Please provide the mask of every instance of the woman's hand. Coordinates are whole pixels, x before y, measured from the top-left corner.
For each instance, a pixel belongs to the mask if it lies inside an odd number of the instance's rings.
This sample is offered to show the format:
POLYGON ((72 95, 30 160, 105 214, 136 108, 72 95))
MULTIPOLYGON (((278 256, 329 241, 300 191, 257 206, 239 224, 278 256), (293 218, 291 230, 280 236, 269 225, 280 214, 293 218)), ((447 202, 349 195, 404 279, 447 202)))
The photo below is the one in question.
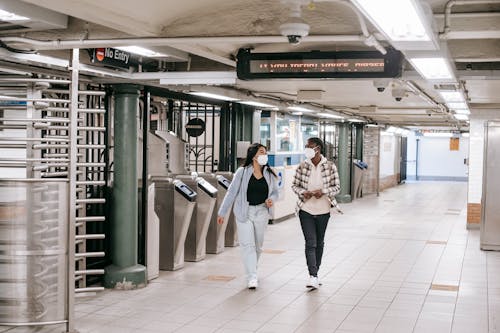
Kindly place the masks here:
POLYGON ((273 206, 273 202, 272 199, 269 198, 265 200, 265 203, 268 208, 271 208, 273 206))
POLYGON ((217 222, 220 226, 221 225, 224 223, 224 217, 220 216, 218 216, 217 218, 217 222))
POLYGON ((312 193, 314 197, 318 199, 322 197, 323 195, 322 190, 315 190, 317 191, 313 191, 312 193))
POLYGON ((303 194, 303 196, 306 200, 311 198, 313 194, 313 192, 308 191, 304 191, 306 192, 303 192, 302 196, 303 194))

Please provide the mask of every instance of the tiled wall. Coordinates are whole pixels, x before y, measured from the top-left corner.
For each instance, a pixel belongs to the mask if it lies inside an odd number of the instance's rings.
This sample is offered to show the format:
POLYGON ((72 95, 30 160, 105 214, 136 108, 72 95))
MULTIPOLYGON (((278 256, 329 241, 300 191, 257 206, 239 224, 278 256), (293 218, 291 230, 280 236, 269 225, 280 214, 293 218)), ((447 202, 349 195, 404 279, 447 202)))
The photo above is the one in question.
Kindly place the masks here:
POLYGON ((379 174, 379 135, 380 129, 376 128, 366 127, 364 130, 364 138, 363 147, 364 153, 363 160, 368 164, 368 168, 365 173, 365 176, 363 180, 363 193, 366 194, 377 193, 378 180, 379 174))

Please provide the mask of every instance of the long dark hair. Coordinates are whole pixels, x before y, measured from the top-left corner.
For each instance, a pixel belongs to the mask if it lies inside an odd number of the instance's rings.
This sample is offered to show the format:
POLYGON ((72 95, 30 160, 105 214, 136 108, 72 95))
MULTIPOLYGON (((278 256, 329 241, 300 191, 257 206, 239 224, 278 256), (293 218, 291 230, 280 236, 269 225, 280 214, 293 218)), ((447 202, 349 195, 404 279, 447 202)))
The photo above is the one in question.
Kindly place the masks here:
MULTIPOLYGON (((253 143, 248 147, 247 151, 247 155, 243 165, 243 167, 246 167, 252 164, 253 164, 253 159, 261 147, 265 148, 267 153, 267 147, 259 143, 253 143)), ((275 173, 271 168, 268 163, 263 167, 267 167, 267 169, 270 173, 276 177, 278 176, 275 173)))

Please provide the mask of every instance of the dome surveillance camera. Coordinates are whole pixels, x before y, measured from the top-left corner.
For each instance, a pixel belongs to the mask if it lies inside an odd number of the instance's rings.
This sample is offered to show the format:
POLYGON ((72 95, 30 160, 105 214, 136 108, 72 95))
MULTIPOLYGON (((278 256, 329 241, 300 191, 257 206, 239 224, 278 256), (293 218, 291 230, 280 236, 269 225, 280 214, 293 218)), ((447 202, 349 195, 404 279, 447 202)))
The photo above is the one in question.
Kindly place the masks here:
POLYGON ((389 84, 391 80, 389 79, 377 79, 373 80, 373 85, 377 90, 379 92, 384 92, 386 88, 389 84))
POLYGON ((398 87, 392 89, 392 95, 395 99, 396 101, 400 102, 406 94, 406 90, 402 88, 398 87))
POLYGON ((287 38, 288 38, 288 42, 293 45, 295 45, 299 44, 301 40, 301 36, 297 35, 288 35, 287 38))
POLYGON ((280 26, 280 31, 281 35, 286 36, 290 44, 295 45, 299 44, 302 38, 309 34, 309 25, 305 23, 297 22, 288 22, 290 23, 285 23, 280 26))

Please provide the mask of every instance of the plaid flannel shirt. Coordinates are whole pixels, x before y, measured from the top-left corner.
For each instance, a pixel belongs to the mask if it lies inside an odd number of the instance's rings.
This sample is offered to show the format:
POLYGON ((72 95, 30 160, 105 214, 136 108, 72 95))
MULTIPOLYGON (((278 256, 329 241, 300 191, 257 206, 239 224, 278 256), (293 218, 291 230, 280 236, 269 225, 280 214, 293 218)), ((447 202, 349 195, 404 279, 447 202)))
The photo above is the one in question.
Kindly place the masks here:
MULTIPOLYGON (((340 192, 340 181, 336 166, 333 162, 327 160, 323 155, 319 165, 321 169, 321 173, 323 181, 323 186, 322 191, 327 197, 333 207, 337 207, 337 202, 334 196, 340 192)), ((304 161, 297 167, 294 178, 292 187, 293 191, 297 194, 299 199, 297 202, 297 211, 301 209, 305 201, 303 194, 307 189, 312 167, 311 163, 307 161, 304 161)))

